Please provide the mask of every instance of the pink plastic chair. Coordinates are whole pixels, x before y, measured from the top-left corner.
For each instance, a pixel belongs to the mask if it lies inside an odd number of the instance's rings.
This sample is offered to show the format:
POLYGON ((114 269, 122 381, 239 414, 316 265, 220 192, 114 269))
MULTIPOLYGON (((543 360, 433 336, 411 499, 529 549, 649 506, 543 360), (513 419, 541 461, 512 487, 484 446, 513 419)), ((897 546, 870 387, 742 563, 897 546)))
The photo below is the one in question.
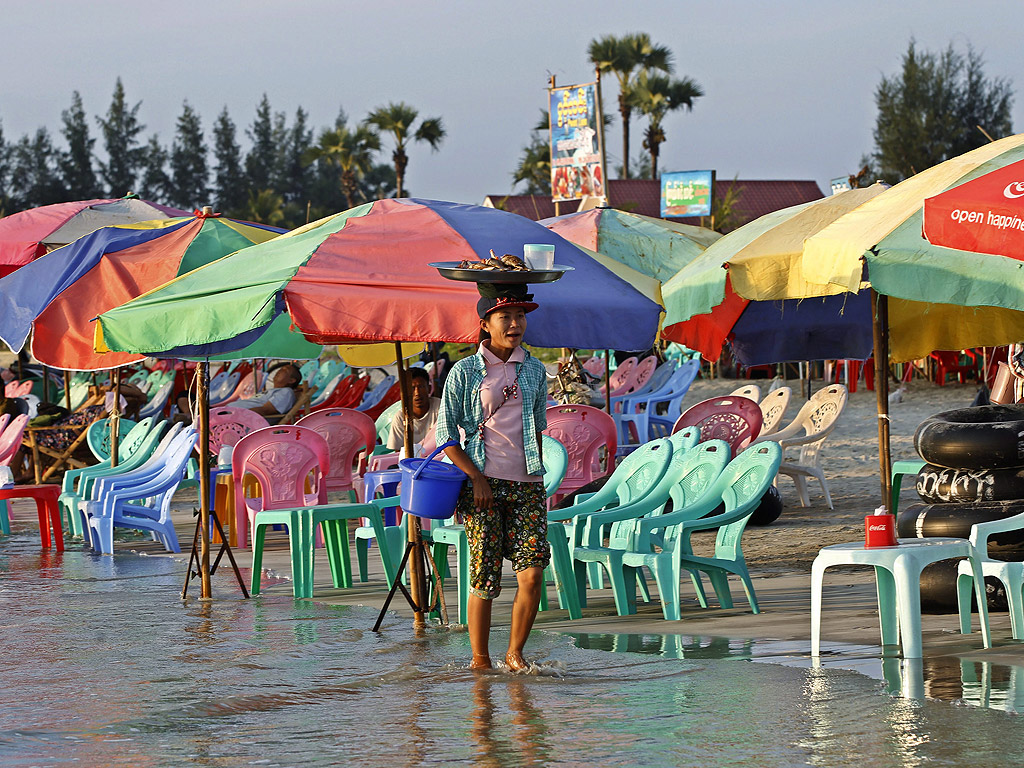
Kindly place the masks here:
MULTIPOLYGON (((630 357, 620 363, 616 369, 611 373, 609 381, 613 397, 618 393, 622 394, 621 390, 627 385, 639 359, 635 357, 630 357)), ((605 395, 605 389, 603 384, 600 391, 605 395)), ((601 376, 603 377, 603 370, 601 376)))
POLYGON ((553 507, 560 499, 610 472, 614 467, 614 459, 617 447, 617 435, 615 423, 611 416, 604 411, 590 406, 578 405, 551 406, 547 410, 548 425, 544 433, 557 440, 566 448, 569 456, 567 473, 558 490, 550 499, 553 507), (606 450, 604 469, 600 464, 600 451, 602 447, 606 450))
POLYGON ((376 428, 373 419, 362 412, 346 408, 335 408, 317 411, 300 419, 296 425, 313 429, 326 440, 330 451, 330 468, 325 480, 327 490, 353 493, 366 468, 368 457, 376 443, 376 428))
POLYGON ((672 432, 674 433, 688 426, 694 426, 700 429, 700 442, 715 439, 721 439, 728 443, 734 457, 750 444, 760 433, 763 415, 758 403, 742 396, 726 396, 711 398, 696 404, 683 413, 675 423, 672 432))
POLYGON ((239 547, 248 546, 254 519, 259 511, 272 509, 295 509, 327 503, 327 488, 323 480, 330 468, 330 451, 326 440, 314 430, 296 425, 282 425, 252 432, 242 438, 235 444, 232 456, 232 473, 234 480, 236 528, 239 547), (245 475, 250 475, 258 481, 263 496, 249 498, 245 493, 245 475))
POLYGON ((582 367, 588 372, 594 376, 603 379, 605 370, 605 362, 604 358, 593 356, 583 363, 582 367))
POLYGON ((14 418, 0 433, 0 465, 8 465, 21 445, 23 435, 29 420, 28 415, 22 414, 14 418))
POLYGON ((216 456, 224 445, 234 446, 245 436, 255 431, 269 426, 269 422, 261 415, 247 409, 228 406, 218 406, 211 409, 210 414, 210 432, 209 451, 216 456))
POLYGON ((5 396, 20 398, 32 393, 33 382, 30 380, 14 381, 8 383, 5 387, 5 396))
POLYGON ((642 360, 636 365, 623 386, 620 390, 613 390, 613 397, 620 396, 634 392, 641 388, 650 378, 653 374, 657 366, 657 359, 654 355, 650 355, 642 360))
POLYGON ((10 414, 2 414, 0 417, 0 435, 2 435, 5 428, 10 419, 10 414))

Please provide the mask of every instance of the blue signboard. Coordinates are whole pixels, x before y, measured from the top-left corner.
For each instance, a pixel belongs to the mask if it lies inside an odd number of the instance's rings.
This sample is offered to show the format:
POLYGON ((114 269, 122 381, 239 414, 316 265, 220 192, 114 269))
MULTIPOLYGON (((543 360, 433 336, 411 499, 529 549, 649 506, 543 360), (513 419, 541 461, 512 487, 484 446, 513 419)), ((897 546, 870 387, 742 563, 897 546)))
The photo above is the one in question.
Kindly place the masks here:
POLYGON ((711 215, 713 186, 715 175, 714 171, 681 171, 661 174, 661 216, 666 217, 694 217, 711 215))

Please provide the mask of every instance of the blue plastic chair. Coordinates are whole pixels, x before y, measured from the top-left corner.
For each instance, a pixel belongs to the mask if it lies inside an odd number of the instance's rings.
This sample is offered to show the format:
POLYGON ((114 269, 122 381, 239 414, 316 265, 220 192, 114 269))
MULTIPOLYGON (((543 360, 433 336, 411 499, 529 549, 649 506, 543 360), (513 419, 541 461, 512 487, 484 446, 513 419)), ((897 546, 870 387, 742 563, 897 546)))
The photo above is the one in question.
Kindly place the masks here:
POLYGON ((372 389, 367 391, 364 395, 362 402, 356 408, 356 410, 365 411, 377 405, 385 396, 395 383, 395 376, 388 375, 372 389))
POLYGON ((612 398, 613 413, 627 411, 629 405, 638 402, 645 402, 649 395, 662 389, 668 382, 677 369, 677 364, 673 361, 667 361, 659 366, 644 385, 628 394, 612 398))
POLYGON ((169 381, 159 387, 150 399, 148 403, 140 409, 139 414, 140 419, 151 417, 156 417, 161 415, 170 397, 173 385, 173 381, 169 381))
POLYGON ((622 413, 614 415, 619 432, 621 452, 627 453, 635 448, 636 444, 631 442, 631 424, 641 443, 671 434, 671 430, 682 411, 681 406, 682 402, 700 371, 700 362, 692 359, 680 365, 661 389, 651 393, 642 400, 630 401, 624 405, 622 413), (621 445, 625 440, 625 446, 621 445))
POLYGON ((113 554, 113 529, 119 527, 147 530, 170 552, 181 552, 170 512, 170 502, 184 475, 187 461, 198 439, 198 432, 190 426, 181 430, 170 442, 165 452, 134 472, 115 478, 108 478, 96 485, 104 487, 96 499, 82 505, 83 523, 87 521, 91 547, 104 554, 113 554))
POLYGON ((235 371, 230 373, 221 381, 217 387, 213 386, 212 381, 209 391, 209 403, 211 406, 219 404, 228 399, 235 391, 241 378, 239 372, 235 371))

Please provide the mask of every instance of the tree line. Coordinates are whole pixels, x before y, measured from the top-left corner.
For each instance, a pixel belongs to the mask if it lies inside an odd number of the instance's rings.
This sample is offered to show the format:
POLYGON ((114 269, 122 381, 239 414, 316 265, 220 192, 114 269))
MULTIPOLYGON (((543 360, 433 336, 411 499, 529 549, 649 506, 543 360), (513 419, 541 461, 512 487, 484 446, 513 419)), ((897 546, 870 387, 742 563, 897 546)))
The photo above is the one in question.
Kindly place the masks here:
POLYGON ((318 130, 310 125, 308 113, 300 106, 292 117, 273 109, 266 94, 260 101, 251 122, 241 132, 226 107, 213 119, 209 142, 200 114, 185 100, 169 145, 156 134, 148 135, 139 115, 142 102, 130 103, 119 77, 107 112, 90 120, 77 90, 72 94, 70 106, 62 112, 58 139, 45 127, 8 143, 0 123, 0 215, 63 201, 122 196, 132 192, 144 199, 189 210, 209 203, 225 215, 290 228, 373 199, 408 195, 405 183, 409 146, 422 142, 437 151, 446 134, 440 117, 421 117, 416 108, 400 101, 376 108, 361 121, 352 123, 342 108, 332 125, 318 130), (390 163, 381 156, 390 147, 390 163), (248 145, 244 152, 241 144, 243 132, 248 145), (98 139, 104 153, 95 151, 98 139))

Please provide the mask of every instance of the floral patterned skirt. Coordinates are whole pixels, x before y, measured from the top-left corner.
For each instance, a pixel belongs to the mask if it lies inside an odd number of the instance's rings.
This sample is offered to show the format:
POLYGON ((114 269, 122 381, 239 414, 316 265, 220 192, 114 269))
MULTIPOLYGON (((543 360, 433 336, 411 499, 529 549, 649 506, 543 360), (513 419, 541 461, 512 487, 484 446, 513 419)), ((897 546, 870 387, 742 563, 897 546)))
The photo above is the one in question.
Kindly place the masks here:
POLYGON ((547 517, 544 485, 540 482, 525 482, 488 478, 494 501, 492 508, 478 513, 474 505, 472 482, 466 482, 456 506, 464 521, 470 550, 470 593, 484 599, 492 599, 500 593, 503 559, 509 559, 516 573, 532 567, 546 567, 551 559, 547 538, 547 517))

